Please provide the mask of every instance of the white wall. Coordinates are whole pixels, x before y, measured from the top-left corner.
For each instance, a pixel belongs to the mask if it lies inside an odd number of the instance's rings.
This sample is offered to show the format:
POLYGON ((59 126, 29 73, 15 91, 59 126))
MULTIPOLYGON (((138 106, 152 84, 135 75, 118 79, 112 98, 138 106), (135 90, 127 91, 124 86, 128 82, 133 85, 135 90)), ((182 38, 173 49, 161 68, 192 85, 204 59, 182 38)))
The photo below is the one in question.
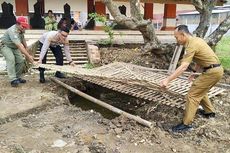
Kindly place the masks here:
MULTIPOLYGON (((87 12, 87 0, 45 0, 45 13, 46 11, 46 14, 49 9, 52 10, 57 13, 64 13, 64 9, 63 7, 65 3, 68 3, 70 5, 71 9, 71 11, 74 11, 87 12)), ((162 4, 154 3, 153 13, 156 14, 163 14, 164 12, 164 4, 162 4)), ((129 18, 130 14, 130 6, 129 2, 113 2, 118 6, 125 5, 126 7, 126 13, 129 18)), ((177 5, 177 11, 188 10, 195 9, 192 5, 177 5)), ((34 8, 33 5, 38 1, 36 0, 28 0, 29 10, 29 12, 34 12, 34 8)), ((15 0, 4 0, 0 0, 0 4, 1 4, 5 1, 5 2, 10 3, 14 6, 14 11, 16 10, 15 5, 15 0)), ((141 3, 141 13, 144 14, 144 8, 143 10, 144 4, 145 3, 141 3)), ((106 13, 109 13, 108 9, 106 7, 106 13)), ((0 7, 0 12, 2 11, 0 7)), ((111 15, 110 16, 112 19, 111 15)))
POLYGON ((33 5, 38 1, 36 0, 28 0, 29 13, 30 12, 34 12, 34 8, 33 5))
MULTIPOLYGON (((64 13, 64 6, 67 2, 70 5, 71 9, 71 11, 76 11, 87 12, 87 0, 45 0, 45 13, 49 12, 48 11, 48 10, 52 10, 53 12, 60 13, 64 13)), ((30 12, 34 12, 34 8, 33 5, 38 1, 36 0, 30 0, 28 1, 29 3, 29 10, 30 12)))
MULTIPOLYGON (((130 9, 130 3, 128 2, 122 2, 118 1, 120 2, 115 1, 114 2, 117 6, 118 7, 123 5, 126 6, 126 13, 127 17, 130 17, 131 16, 130 9)), ((141 10, 141 14, 144 14, 144 3, 141 3, 140 6, 141 10)), ((110 15, 110 19, 114 19, 113 18, 110 13, 108 9, 107 8, 106 6, 106 13, 109 13, 110 15)))
MULTIPOLYGON (((164 4, 154 3, 153 8, 153 14, 164 14, 164 4)), ((186 5, 178 4, 177 7, 177 11, 193 10, 195 10, 194 6, 192 5, 186 5)), ((126 7, 126 14, 129 18, 130 16, 130 6, 129 2, 113 2, 118 6, 125 5, 126 7)), ((141 3, 141 14, 144 14, 144 3, 141 3)), ((110 15, 109 11, 106 7, 106 13, 109 13, 110 15)), ((111 15, 110 16, 110 18, 113 19, 111 15)))
POLYGON ((16 10, 15 5, 15 0, 0 0, 0 12, 2 12, 2 9, 1 4, 5 1, 6 3, 10 3, 14 6, 13 7, 14 12, 16 10))
MULTIPOLYGON (((176 9, 178 11, 188 11, 195 10, 195 7, 193 5, 189 5, 177 4, 176 9)), ((154 3, 153 14, 164 14, 164 4, 162 4, 154 3)))

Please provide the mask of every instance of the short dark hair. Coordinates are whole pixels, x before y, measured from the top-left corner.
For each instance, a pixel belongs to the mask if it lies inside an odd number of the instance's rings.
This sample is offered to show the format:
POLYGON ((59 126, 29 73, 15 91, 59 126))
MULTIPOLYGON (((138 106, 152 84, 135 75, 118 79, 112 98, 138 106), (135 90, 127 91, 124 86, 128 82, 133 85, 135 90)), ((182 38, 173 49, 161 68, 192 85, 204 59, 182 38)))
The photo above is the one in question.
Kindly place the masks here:
POLYGON ((75 20, 73 19, 71 19, 71 25, 75 23, 75 20))
POLYGON ((65 31, 63 32, 69 33, 70 31, 71 30, 67 27, 61 27, 60 31, 65 31))
POLYGON ((180 25, 175 28, 177 31, 183 32, 190 35, 193 35, 189 32, 188 27, 187 25, 180 25))
POLYGON ((57 26, 60 31, 61 27, 63 27, 63 24, 65 20, 67 23, 67 18, 63 17, 63 19, 62 17, 60 21, 59 21, 57 26))
POLYGON ((53 11, 52 10, 48 10, 48 14, 49 12, 53 13, 53 11))

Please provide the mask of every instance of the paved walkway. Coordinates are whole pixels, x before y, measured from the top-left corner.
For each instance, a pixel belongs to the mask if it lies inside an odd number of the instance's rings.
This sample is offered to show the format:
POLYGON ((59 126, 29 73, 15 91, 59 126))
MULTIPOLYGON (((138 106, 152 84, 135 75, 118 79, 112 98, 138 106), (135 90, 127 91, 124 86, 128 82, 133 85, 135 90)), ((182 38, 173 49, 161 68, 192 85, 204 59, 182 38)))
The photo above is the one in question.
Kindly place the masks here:
MULTIPOLYGON (((120 43, 144 43, 143 38, 140 32, 139 31, 129 30, 114 30, 114 38, 115 42, 120 43)), ((71 40, 76 40, 97 41, 101 39, 105 39, 108 38, 108 33, 107 35, 104 31, 88 30, 83 30, 81 31, 71 31, 69 38, 71 40)), ((173 36, 173 32, 171 31, 156 31, 156 33, 159 39, 163 42, 172 43, 170 42, 175 42, 175 40, 173 36)), ((47 31, 43 30, 27 30, 25 34, 25 36, 28 41, 33 40, 38 40, 41 36, 41 35, 47 31)), ((0 37, 2 36, 5 31, 6 30, 0 30, 0 37)))
MULTIPOLYGON (((133 30, 114 30, 114 39, 115 43, 119 44, 130 43, 136 43, 143 44, 144 42, 142 35, 139 31, 133 30)), ((69 38, 71 40, 81 40, 92 41, 96 42, 102 39, 106 39, 108 38, 108 34, 101 30, 102 31, 90 30, 84 30, 80 31, 71 31, 69 38)), ((40 38, 42 34, 46 32, 46 30, 26 30, 25 36, 28 46, 32 45, 35 42, 40 38)), ((171 43, 175 42, 175 39, 172 31, 156 31, 156 33, 159 39, 164 43, 171 43)), ((4 71, 5 69, 5 64, 6 66, 3 56, 2 58, 0 53, 0 72, 4 71)), ((0 37, 3 35, 6 30, 0 29, 0 37)))

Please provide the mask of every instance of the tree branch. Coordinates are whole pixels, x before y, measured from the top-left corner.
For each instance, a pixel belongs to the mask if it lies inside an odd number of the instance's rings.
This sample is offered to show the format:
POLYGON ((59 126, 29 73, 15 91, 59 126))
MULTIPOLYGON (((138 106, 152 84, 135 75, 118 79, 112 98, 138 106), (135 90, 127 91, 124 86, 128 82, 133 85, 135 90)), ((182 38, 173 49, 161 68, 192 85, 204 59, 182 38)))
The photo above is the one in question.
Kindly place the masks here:
POLYGON ((113 17, 117 23, 128 27, 131 29, 136 29, 136 25, 134 21, 136 19, 129 18, 124 15, 121 14, 120 11, 117 6, 113 1, 114 0, 103 0, 103 4, 104 2, 105 4, 113 17))
POLYGON ((191 0, 191 3, 198 9, 202 10, 203 9, 203 5, 201 0, 191 0))
POLYGON ((197 0, 193 0, 196 10, 200 13, 200 21, 198 26, 196 30, 193 32, 196 36, 201 37, 203 38, 208 30, 209 27, 212 14, 212 11, 217 2, 217 0, 205 0, 201 1, 197 0), (200 4, 201 2, 202 4, 202 9, 200 5, 200 4), (196 4, 199 3, 199 5, 196 4))
POLYGON ((144 52, 148 52, 152 51, 157 48, 159 50, 161 50, 161 43, 157 37, 152 23, 149 19, 149 21, 144 20, 140 12, 139 4, 139 0, 130 0, 130 4, 131 12, 132 17, 127 17, 121 14, 118 8, 113 2, 112 0, 103 0, 103 1, 109 10, 111 14, 114 18, 117 23, 123 25, 127 26, 130 29, 137 29, 142 33, 145 44, 144 48, 144 52))
POLYGON ((131 12, 131 16, 135 18, 139 21, 142 21, 143 19, 142 15, 141 14, 139 6, 140 8, 140 0, 130 0, 130 6, 131 12))
POLYGON ((209 36, 206 40, 207 43, 211 46, 216 46, 219 41, 220 41, 223 36, 230 28, 230 15, 228 15, 226 19, 222 22, 220 24, 216 30, 211 34, 209 36))

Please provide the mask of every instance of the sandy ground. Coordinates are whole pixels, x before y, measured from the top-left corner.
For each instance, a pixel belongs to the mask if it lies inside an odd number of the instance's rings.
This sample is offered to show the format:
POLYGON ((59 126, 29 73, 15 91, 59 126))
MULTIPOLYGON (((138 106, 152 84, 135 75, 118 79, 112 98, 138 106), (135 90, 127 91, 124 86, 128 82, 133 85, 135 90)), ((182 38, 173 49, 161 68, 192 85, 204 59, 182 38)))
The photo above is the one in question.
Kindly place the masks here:
MULTIPOLYGON (((9 86, 6 76, 1 76, 1 91, 0 95, 1 99, 1 103, 8 104, 8 110, 12 114, 1 117, 0 136, 0 153, 22 153, 26 152, 31 153, 73 153, 77 152, 84 153, 139 153, 166 152, 229 152, 229 134, 229 96, 217 97, 214 99, 218 114, 217 118, 208 120, 197 116, 196 122, 196 127, 192 132, 184 133, 174 134, 169 131, 172 122, 176 123, 181 116, 181 113, 176 115, 175 112, 181 112, 181 110, 171 109, 163 106, 158 108, 155 113, 149 114, 156 124, 152 129, 147 128, 135 123, 135 122, 121 116, 110 120, 105 118, 99 113, 94 111, 93 109, 86 111, 72 105, 68 101, 65 91, 51 82, 42 85, 38 83, 36 75, 30 75, 26 77, 29 82, 17 88, 13 88, 9 86), (34 103, 34 108, 28 107, 28 103, 34 103), (24 111, 15 108, 20 106, 24 111), (11 116, 6 120, 7 116, 11 116)), ((1 107, 1 112, 4 112, 3 107, 1 107)))
MULTIPOLYGON (((44 84, 38 83, 38 74, 26 74, 27 84, 22 84, 17 89, 10 86, 6 76, 0 75, 0 145, 0 153, 94 153, 145 153, 162 152, 169 153, 173 152, 200 153, 208 152, 226 153, 230 153, 230 121, 229 117, 230 113, 230 93, 229 88, 226 93, 213 99, 213 102, 216 109, 217 117, 213 119, 205 119, 197 115, 194 122, 194 130, 184 133, 172 133, 170 128, 181 121, 183 111, 178 109, 159 105, 152 111, 147 113, 143 111, 145 107, 151 107, 151 105, 141 107, 136 110, 147 119, 155 123, 152 130, 122 116, 115 117, 111 119, 104 118, 100 113, 95 111, 93 107, 87 111, 70 104, 67 91, 57 86, 49 80, 44 84)), ((230 83, 230 76, 225 76, 222 82, 230 83)), ((79 84, 79 80, 70 79, 73 85, 79 84)), ((103 93, 108 95, 111 93, 103 93)))

